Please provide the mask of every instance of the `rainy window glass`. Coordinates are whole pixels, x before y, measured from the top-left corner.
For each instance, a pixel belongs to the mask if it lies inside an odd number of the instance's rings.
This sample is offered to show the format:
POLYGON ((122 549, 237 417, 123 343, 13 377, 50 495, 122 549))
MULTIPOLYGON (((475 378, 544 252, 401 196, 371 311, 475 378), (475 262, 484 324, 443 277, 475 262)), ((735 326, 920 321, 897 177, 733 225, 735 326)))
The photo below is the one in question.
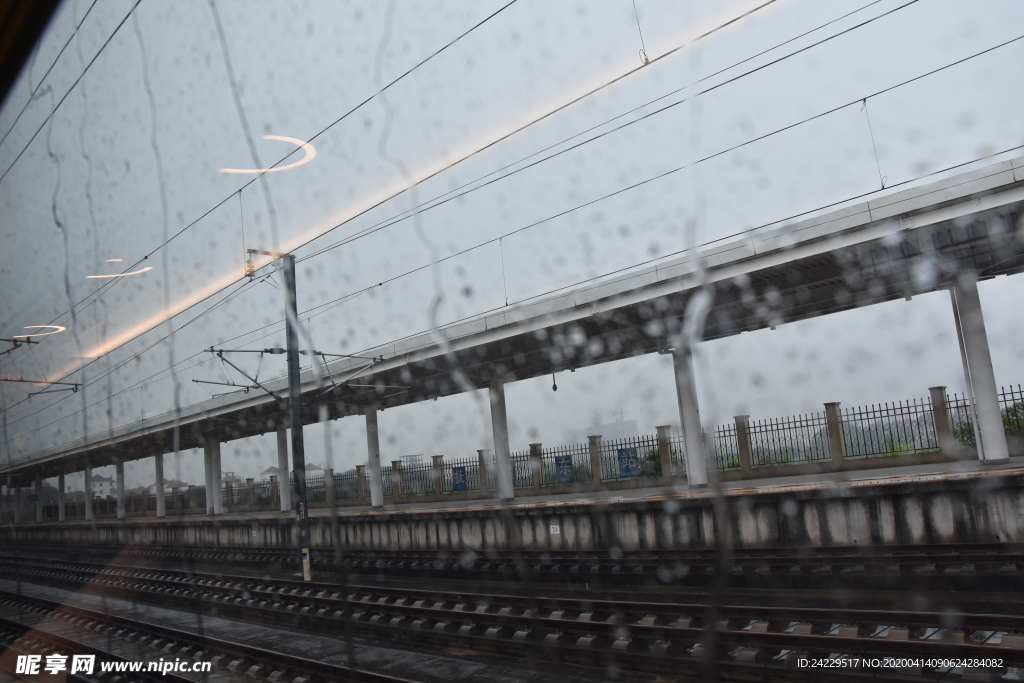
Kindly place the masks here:
POLYGON ((0 4, 0 676, 5 680, 481 681, 1024 680, 1024 321, 1024 4, 1010 0, 786 0, 418 1, 66 0, 0 4))

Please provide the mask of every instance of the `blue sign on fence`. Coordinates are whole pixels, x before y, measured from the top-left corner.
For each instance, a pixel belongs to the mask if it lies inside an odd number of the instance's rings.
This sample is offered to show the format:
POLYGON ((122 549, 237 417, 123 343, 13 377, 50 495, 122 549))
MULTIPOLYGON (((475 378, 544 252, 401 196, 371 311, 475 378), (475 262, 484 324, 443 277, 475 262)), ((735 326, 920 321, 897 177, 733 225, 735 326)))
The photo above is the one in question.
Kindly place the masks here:
POLYGON ((36 494, 29 494, 27 498, 29 502, 36 502, 39 500, 39 496, 36 494))
POLYGON ((623 479, 639 477, 639 464, 638 449, 634 447, 631 448, 623 448, 617 450, 619 469, 619 478, 623 479))
POLYGON ((467 475, 465 466, 457 466, 452 468, 452 473, 453 491, 467 491, 467 475))
POLYGON ((571 455, 567 454, 557 455, 554 457, 555 462, 556 484, 571 484, 574 480, 574 467, 571 455))

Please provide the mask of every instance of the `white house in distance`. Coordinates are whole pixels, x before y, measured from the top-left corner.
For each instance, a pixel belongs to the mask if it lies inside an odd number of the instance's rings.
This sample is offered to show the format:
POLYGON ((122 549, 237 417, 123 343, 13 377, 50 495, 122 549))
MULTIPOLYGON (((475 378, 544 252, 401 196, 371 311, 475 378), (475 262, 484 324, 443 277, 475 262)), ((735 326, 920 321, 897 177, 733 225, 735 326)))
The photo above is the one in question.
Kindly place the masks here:
MULTIPOLYGON (((164 484, 164 489, 165 493, 170 493, 174 489, 187 489, 189 483, 174 479, 165 479, 164 484)), ((147 487, 148 492, 151 494, 156 494, 156 483, 154 482, 147 487)))
MULTIPOLYGON (((94 497, 105 497, 114 493, 114 481, 112 477, 105 477, 95 473, 92 477, 92 489, 94 497)), ((71 487, 67 486, 67 493, 73 493, 71 487)))

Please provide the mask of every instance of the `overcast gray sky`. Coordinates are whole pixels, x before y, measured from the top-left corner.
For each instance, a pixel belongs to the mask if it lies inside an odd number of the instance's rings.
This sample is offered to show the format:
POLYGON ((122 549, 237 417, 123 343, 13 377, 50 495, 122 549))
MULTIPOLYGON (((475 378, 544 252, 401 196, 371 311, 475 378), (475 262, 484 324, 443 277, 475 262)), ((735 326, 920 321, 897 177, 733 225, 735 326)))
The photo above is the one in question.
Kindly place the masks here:
MULTIPOLYGON (((943 169, 1019 156, 1024 139, 1022 73, 1024 6, 1016 2, 891 1, 649 2, 544 3, 539 1, 363 3, 139 2, 69 0, 62 6, 0 113, 1 336, 10 337, 33 325, 61 325, 68 329, 0 360, 0 372, 83 382, 81 393, 27 398, 26 385, 3 385, 8 447, 14 458, 210 398, 212 388, 191 379, 223 380, 222 370, 201 351, 213 344, 258 348, 283 343, 282 295, 273 278, 251 285, 243 275, 245 248, 294 250, 299 257, 299 307, 314 344, 322 350, 350 353, 669 257, 681 250, 876 194, 942 177, 943 169), (316 156, 303 166, 263 175, 221 172, 300 162, 308 152, 267 135, 311 141, 316 156), (613 192, 680 168, 633 191, 613 192), (409 219, 409 208, 426 203, 432 208, 409 219), (642 44, 653 63, 640 69, 642 44), (457 187, 463 197, 440 204, 457 187), (358 106, 408 70, 397 83, 358 106)), ((710 425, 744 412, 758 418, 819 409, 826 400, 854 404, 920 397, 932 386, 964 387, 948 297, 938 293, 703 344, 697 361, 702 414, 710 425)), ((668 358, 654 355, 559 375, 510 385, 507 398, 514 450, 534 441, 560 443, 565 431, 625 416, 646 431, 678 420, 668 358)), ((490 426, 479 396, 458 396, 382 413, 384 459, 417 452, 465 457, 490 444, 490 426)), ((980 284, 999 382, 1022 380, 1019 278, 1006 277, 980 284)), ((323 426, 309 427, 309 461, 345 468, 366 460, 362 420, 352 417, 330 424, 329 451, 323 426)), ((224 467, 252 477, 276 460, 271 438, 238 440, 225 447, 224 467)), ((187 452, 167 474, 199 481, 199 455, 187 452)), ((149 460, 129 466, 129 484, 153 481, 149 460)), ((282 374, 282 358, 267 359, 260 377, 282 374)))

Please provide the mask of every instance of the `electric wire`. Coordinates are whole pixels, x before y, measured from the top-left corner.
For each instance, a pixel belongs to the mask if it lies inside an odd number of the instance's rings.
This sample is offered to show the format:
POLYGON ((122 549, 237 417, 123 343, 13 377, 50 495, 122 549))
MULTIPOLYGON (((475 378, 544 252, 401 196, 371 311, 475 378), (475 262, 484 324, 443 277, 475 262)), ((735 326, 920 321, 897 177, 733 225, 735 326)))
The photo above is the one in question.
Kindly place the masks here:
MULTIPOLYGON (((852 104, 862 101, 862 99, 867 99, 901 86, 928 76, 951 67, 986 53, 1007 45, 1011 43, 1015 42, 1024 36, 1022 36, 987 49, 980 52, 947 65, 943 66, 921 75, 890 87, 879 91, 874 93, 866 98, 860 98, 849 104, 843 105, 809 118, 786 127, 772 132, 754 139, 750 140, 728 149, 719 152, 703 159, 699 160, 694 163, 699 163, 715 156, 719 156, 723 154, 733 150, 739 147, 747 145, 762 139, 766 137, 788 129, 814 119, 828 114, 851 105, 852 104)), ((657 176, 649 179, 638 184, 611 194, 594 201, 599 201, 610 196, 614 196, 614 194, 618 194, 626 190, 631 189, 640 185, 641 184, 655 180, 659 177, 667 174, 661 174, 661 176, 657 176)), ((518 232, 529 228, 537 224, 532 224, 529 226, 525 226, 513 232, 518 232)), ((672 173, 681 169, 675 169, 667 173, 672 173)), ((894 187, 894 186, 903 184, 905 183, 899 183, 889 187, 894 187)), ((917 180, 915 178, 904 182, 910 182, 913 180, 917 180)), ((965 163, 972 163, 977 160, 973 160, 965 163)), ((842 201, 848 201, 852 198, 848 198, 842 201)), ((477 248, 483 245, 478 245, 472 248, 477 248)), ((549 220, 554 217, 550 217, 544 220, 549 220)), ((576 209, 570 209, 575 210, 583 207, 576 207, 576 209)), ((206 314, 200 314, 197 318, 201 316, 206 314)), ((813 210, 820 210, 821 206, 819 208, 813 210)), ((453 255, 445 258, 451 258, 453 255)), ((183 362, 188 359, 183 359, 182 363, 183 362)), ((488 242, 492 242, 495 240, 491 240, 488 242)), ((227 300, 220 302, 223 303, 227 300)), ((545 221, 539 221, 539 223, 545 221)), ((429 265, 424 267, 429 267, 430 263, 429 265)), ((415 272, 414 270, 409 272, 415 272)), ((870 192, 866 194, 871 194, 870 192)), ((499 237, 495 239, 500 239, 499 237)), ((659 258, 664 258, 663 256, 659 258)), ((630 267, 635 267, 634 265, 630 267)), ((221 304, 217 304, 218 306, 221 304)), ((319 306, 322 307, 323 305, 319 306)), ((441 260, 447 260, 443 259, 441 260)), ((421 269, 415 269, 420 270, 421 269)))

